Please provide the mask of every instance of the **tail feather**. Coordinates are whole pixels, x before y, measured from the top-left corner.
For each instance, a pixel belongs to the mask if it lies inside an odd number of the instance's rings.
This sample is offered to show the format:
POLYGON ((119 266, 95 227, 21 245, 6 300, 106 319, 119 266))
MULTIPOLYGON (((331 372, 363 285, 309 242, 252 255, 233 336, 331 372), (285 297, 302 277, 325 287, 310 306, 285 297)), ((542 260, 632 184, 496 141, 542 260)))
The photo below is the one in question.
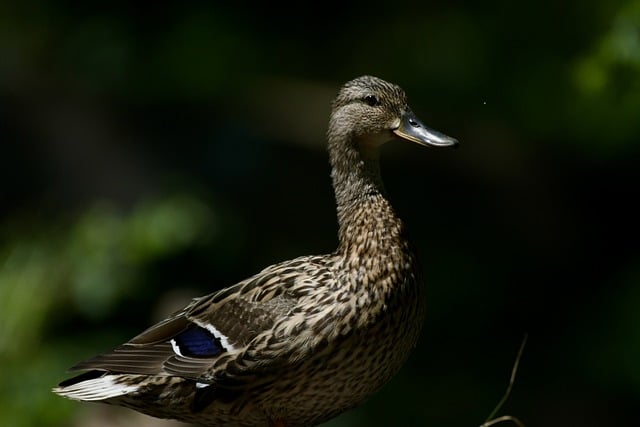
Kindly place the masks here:
POLYGON ((98 371, 91 371, 86 373, 65 381, 53 389, 53 392, 70 399, 82 401, 99 401, 121 396, 134 392, 138 389, 137 385, 126 384, 124 381, 119 381, 121 376, 98 371))

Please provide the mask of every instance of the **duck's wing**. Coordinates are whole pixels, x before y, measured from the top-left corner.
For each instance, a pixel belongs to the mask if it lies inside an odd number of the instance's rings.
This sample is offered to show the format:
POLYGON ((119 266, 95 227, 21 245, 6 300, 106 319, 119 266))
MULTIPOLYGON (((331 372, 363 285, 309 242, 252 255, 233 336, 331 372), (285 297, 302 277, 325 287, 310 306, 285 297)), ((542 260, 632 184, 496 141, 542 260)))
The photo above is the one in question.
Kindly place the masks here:
MULTIPOLYGON (((195 300, 181 311, 151 327, 126 343, 113 350, 78 363, 71 370, 95 370, 118 374, 178 376, 194 380, 203 387, 209 384, 235 383, 234 377, 250 378, 250 371, 278 364, 279 356, 290 357, 291 335, 296 333, 294 324, 297 319, 305 320, 300 308, 301 300, 326 282, 332 280, 332 274, 323 257, 304 257, 269 267, 258 274, 234 286, 195 300)), ((63 382, 60 386, 75 384, 81 376, 63 382)))

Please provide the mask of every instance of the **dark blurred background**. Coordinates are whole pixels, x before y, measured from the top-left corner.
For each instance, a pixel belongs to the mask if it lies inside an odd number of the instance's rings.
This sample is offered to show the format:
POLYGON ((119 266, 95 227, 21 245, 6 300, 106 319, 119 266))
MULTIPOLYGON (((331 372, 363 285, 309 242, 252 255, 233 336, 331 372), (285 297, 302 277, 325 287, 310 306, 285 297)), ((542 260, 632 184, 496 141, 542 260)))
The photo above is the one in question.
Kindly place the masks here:
POLYGON ((427 124, 462 141, 460 150, 431 150, 408 144, 389 144, 383 152, 383 171, 388 193, 418 245, 428 281, 429 314, 421 342, 402 373, 369 402, 327 424, 334 427, 384 426, 479 426, 501 397, 524 332, 530 333, 511 398, 499 414, 513 414, 530 426, 640 426, 640 267, 638 199, 640 136, 640 1, 369 2, 297 4, 278 11, 269 1, 257 6, 240 2, 161 4, 24 0, 0 5, 0 425, 16 427, 178 426, 102 405, 70 402, 49 392, 73 363, 121 343, 192 298, 235 283, 270 264, 300 255, 331 252, 336 244, 336 221, 324 138, 330 102, 343 82, 366 73, 403 85, 414 110, 427 124))

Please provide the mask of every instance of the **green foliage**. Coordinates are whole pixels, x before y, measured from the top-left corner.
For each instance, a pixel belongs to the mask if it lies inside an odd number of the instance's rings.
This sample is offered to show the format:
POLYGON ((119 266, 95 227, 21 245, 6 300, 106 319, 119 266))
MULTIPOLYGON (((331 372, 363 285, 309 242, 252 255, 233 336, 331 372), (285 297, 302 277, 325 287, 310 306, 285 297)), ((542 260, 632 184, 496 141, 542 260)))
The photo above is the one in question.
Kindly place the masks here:
POLYGON ((625 149, 624 144, 637 144, 634 136, 638 134, 637 113, 640 109, 640 1, 632 1, 622 7, 618 12, 603 35, 575 65, 574 80, 577 92, 577 99, 573 100, 573 113, 570 117, 579 136, 584 140, 598 142, 592 147, 601 155, 611 151, 619 152, 625 149))
MULTIPOLYGON (((86 356, 76 340, 84 335, 74 332, 72 324, 66 336, 51 335, 52 324, 71 314, 104 321, 118 303, 139 285, 140 275, 155 261, 208 241, 215 235, 216 221, 212 211, 201 200, 186 194, 139 202, 129 212, 109 202, 96 202, 67 227, 53 224, 28 233, 13 228, 0 251, 0 363, 3 367, 3 380, 0 386, 0 416, 3 425, 19 426, 40 425, 65 425, 72 407, 49 392, 73 360, 86 356)), ((105 340, 105 335, 97 331, 90 341, 105 340)))

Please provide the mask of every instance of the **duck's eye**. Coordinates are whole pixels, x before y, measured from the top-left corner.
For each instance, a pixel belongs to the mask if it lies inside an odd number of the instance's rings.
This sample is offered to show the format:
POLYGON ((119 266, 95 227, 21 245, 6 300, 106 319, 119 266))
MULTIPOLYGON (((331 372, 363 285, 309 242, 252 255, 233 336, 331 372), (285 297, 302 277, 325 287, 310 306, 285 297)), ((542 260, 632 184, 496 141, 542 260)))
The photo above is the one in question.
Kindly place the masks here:
POLYGON ((379 104, 379 102, 376 96, 374 95, 368 95, 364 97, 364 102, 370 106, 375 106, 379 104))

